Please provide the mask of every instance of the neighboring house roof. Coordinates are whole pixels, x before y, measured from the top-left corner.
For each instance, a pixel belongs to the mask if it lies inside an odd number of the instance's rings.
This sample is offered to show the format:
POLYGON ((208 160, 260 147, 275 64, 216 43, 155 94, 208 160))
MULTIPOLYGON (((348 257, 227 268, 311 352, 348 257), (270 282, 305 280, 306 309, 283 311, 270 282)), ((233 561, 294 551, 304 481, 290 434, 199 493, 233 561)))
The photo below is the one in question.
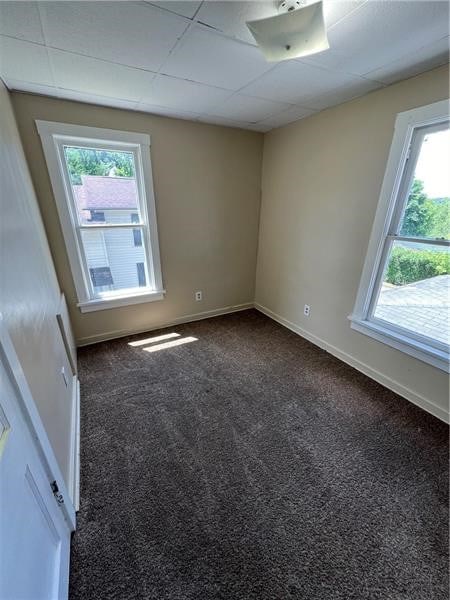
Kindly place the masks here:
POLYGON ((73 186, 75 197, 80 212, 86 210, 107 210, 134 209, 138 207, 136 181, 132 178, 104 176, 81 175, 82 184, 73 186))

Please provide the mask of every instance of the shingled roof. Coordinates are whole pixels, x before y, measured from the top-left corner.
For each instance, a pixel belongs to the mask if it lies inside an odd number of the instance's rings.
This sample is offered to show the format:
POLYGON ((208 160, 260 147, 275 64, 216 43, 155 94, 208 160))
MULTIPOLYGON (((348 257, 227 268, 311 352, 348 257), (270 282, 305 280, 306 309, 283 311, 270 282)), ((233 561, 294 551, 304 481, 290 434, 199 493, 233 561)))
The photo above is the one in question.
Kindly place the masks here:
POLYGON ((136 209, 138 205, 137 200, 137 190, 136 183, 134 178, 104 176, 81 175, 82 184, 78 185, 74 185, 73 188, 79 211, 90 210, 107 210, 136 209))

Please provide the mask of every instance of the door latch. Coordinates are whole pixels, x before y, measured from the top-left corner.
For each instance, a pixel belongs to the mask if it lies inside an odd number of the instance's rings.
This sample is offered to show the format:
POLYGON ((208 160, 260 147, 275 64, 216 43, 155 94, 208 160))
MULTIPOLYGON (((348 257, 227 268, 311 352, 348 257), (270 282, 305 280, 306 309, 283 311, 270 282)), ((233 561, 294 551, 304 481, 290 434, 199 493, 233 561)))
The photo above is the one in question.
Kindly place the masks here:
POLYGON ((58 485, 57 484, 55 479, 54 481, 50 483, 50 486, 52 490, 54 496, 58 504, 60 505, 64 503, 64 500, 63 496, 59 491, 58 485))

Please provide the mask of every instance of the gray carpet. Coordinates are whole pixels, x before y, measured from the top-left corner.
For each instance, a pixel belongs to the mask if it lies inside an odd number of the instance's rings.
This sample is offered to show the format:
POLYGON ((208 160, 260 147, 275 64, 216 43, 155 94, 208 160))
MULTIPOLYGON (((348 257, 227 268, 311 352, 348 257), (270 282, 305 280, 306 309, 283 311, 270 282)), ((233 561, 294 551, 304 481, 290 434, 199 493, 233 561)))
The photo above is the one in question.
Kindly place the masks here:
POLYGON ((256 311, 248 311, 88 347, 79 351, 82 398, 81 450, 81 508, 73 541, 70 589, 71 600, 140 599, 171 600, 341 600, 427 600, 448 598, 448 429, 444 424, 256 311), (173 332, 199 340, 151 353, 126 342, 173 332))

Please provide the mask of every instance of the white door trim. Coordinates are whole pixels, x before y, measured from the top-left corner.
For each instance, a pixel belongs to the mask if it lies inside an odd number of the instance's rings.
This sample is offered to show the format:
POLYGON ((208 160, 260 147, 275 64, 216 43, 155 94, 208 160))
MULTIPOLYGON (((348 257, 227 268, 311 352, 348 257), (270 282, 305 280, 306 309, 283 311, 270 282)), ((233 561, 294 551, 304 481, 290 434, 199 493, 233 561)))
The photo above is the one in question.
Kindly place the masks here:
POLYGON ((43 466, 49 478, 49 482, 56 481, 64 502, 60 505, 61 509, 71 531, 75 531, 76 523, 75 510, 52 448, 32 396, 26 379, 3 318, 0 312, 0 355, 4 360, 5 366, 11 375, 11 379, 17 389, 24 418, 36 443, 36 447, 42 461, 43 466))

